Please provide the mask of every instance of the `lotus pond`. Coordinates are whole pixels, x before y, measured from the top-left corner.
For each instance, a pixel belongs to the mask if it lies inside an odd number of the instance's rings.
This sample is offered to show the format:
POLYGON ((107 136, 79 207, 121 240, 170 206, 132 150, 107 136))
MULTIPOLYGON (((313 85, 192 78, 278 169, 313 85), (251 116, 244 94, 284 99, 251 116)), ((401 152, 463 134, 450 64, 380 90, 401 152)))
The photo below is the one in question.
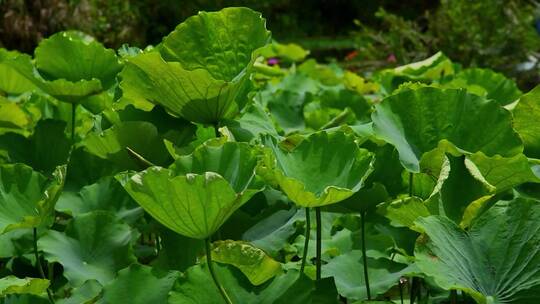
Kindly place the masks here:
POLYGON ((87 34, 71 31, 57 33, 41 41, 32 56, 0 48, 0 303, 150 303, 195 304, 294 303, 540 303, 540 87, 523 93, 511 79, 489 69, 465 68, 441 53, 411 64, 362 76, 333 64, 318 64, 301 46, 274 42, 261 14, 246 8, 227 8, 217 12, 202 12, 184 21, 159 44, 142 49, 126 45, 117 50, 108 49, 87 34))

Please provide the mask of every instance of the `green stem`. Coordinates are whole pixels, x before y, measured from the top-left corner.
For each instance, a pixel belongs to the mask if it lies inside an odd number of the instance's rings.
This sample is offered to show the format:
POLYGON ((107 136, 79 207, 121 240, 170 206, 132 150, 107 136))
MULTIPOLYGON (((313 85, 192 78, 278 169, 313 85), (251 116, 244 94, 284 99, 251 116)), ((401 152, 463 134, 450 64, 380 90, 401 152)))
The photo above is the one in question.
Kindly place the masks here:
POLYGON ((220 283, 214 270, 213 265, 211 253, 211 244, 210 237, 207 237, 205 241, 205 245, 207 262, 208 268, 214 282, 225 302, 225 303, 229 304, 233 303, 224 288, 220 283))
POLYGON ((362 251, 363 265, 365 285, 367 296, 369 302, 371 300, 371 296, 370 289, 368 271, 368 266, 367 259, 365 241, 365 219, 366 213, 367 212, 363 211, 360 213, 361 223, 361 243, 362 251))
POLYGON ((125 147, 126 151, 131 158, 143 169, 145 169, 149 167, 155 166, 155 164, 154 164, 135 151, 129 147, 125 147))
POLYGON ((316 280, 319 281, 321 280, 321 258, 322 236, 322 228, 321 211, 320 207, 316 207, 315 209, 316 221, 316 273, 316 280))
MULTIPOLYGON (((38 250, 37 241, 37 228, 33 227, 33 241, 34 253, 36 261, 36 265, 39 273, 42 279, 47 279, 41 264, 38 250)), ((53 295, 50 289, 51 288, 47 288, 47 294, 50 302, 54 304, 55 302, 53 298, 53 295)))
POLYGON ((414 183, 413 177, 414 177, 413 173, 409 173, 409 197, 412 197, 413 195, 413 181, 414 183))
POLYGON ((310 238, 311 225, 310 222, 310 210, 306 206, 305 211, 305 217, 306 221, 305 232, 305 238, 304 247, 301 265, 300 272, 303 274, 306 263, 310 238))
POLYGON ((72 103, 71 124, 72 128, 71 129, 71 142, 74 143, 75 143, 75 134, 76 116, 76 106, 78 106, 74 103, 72 103))

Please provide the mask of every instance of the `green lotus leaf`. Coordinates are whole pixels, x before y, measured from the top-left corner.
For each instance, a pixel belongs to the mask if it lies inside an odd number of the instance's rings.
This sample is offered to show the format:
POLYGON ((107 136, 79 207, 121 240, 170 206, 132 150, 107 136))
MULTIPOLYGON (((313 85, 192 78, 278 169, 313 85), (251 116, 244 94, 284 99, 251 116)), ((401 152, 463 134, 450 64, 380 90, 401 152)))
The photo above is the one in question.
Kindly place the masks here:
POLYGON ((81 144, 88 152, 101 158, 109 160, 118 165, 119 168, 137 170, 147 167, 128 153, 128 148, 140 155, 145 159, 157 165, 166 165, 170 159, 169 154, 163 142, 163 138, 158 132, 157 128, 153 124, 143 121, 130 121, 119 123, 100 133, 92 133, 88 134, 81 144))
POLYGON ((149 213, 161 223, 170 229, 185 236, 200 239, 204 239, 210 236, 240 207, 261 189, 251 188, 255 177, 256 153, 245 143, 239 143, 215 141, 209 141, 187 156, 180 156, 170 170, 157 167, 152 167, 131 177, 127 174, 116 176, 128 193, 149 213))
POLYGON ((165 38, 160 45, 159 50, 165 60, 179 62, 184 69, 189 70, 203 69, 208 71, 214 79, 218 79, 230 81, 239 76, 252 61, 252 53, 259 48, 270 42, 270 32, 266 30, 265 22, 260 13, 244 7, 233 7, 223 9, 217 12, 201 12, 197 15, 187 19, 165 38))
POLYGON ((0 136, 0 150, 7 150, 7 161, 13 163, 23 163, 28 165, 38 171, 48 175, 52 172, 59 166, 67 163, 71 149, 71 142, 64 133, 66 125, 64 121, 50 120, 46 120, 40 120, 37 124, 34 130, 34 134, 27 138, 19 134, 5 134, 0 136))
MULTIPOLYGON (((276 276, 270 281, 258 286, 253 286, 241 272, 231 267, 227 267, 216 264, 215 270, 222 284, 227 291, 233 303, 258 304, 288 303, 295 304, 313 303, 316 298, 313 294, 314 290, 314 284, 308 277, 294 270, 290 270, 284 274, 276 276)), ((223 303, 223 299, 214 284, 209 274, 205 264, 193 266, 185 272, 185 276, 181 277, 170 294, 169 299, 169 304, 189 304, 212 303, 223 303)))
POLYGON ((441 52, 439 52, 422 61, 412 63, 389 70, 383 70, 377 76, 382 87, 387 94, 391 93, 395 90, 402 84, 411 81, 418 82, 430 82, 439 80, 445 76, 455 74, 455 69, 453 64, 448 57, 441 52))
POLYGON ((404 199, 399 199, 395 201, 378 206, 378 212, 390 220, 392 225, 396 227, 408 227, 415 230, 414 223, 418 218, 430 216, 431 214, 428 208, 423 201, 416 197, 409 197, 404 199))
POLYGON ((230 183, 217 173, 211 172, 199 174, 176 175, 170 170, 154 166, 146 170, 134 175, 130 178, 124 174, 117 177, 131 197, 157 220, 170 229, 178 233, 191 238, 204 239, 212 235, 232 214, 236 210, 249 200, 257 191, 249 189, 241 193, 237 193, 232 187, 230 183))
POLYGON ((75 217, 68 224, 64 232, 49 230, 39 239, 38 246, 44 253, 45 258, 50 262, 57 262, 61 264, 64 270, 63 274, 70 282, 73 287, 81 286, 85 281, 94 279, 103 285, 114 279, 117 271, 130 265, 135 259, 131 247, 131 242, 134 237, 134 233, 131 228, 109 212, 101 211, 96 211, 75 217))
POLYGON ((103 298, 105 303, 121 303, 128 299, 130 303, 137 304, 144 304, 148 303, 161 304, 166 304, 169 291, 172 289, 174 283, 179 276, 179 272, 173 271, 168 272, 155 270, 148 266, 137 264, 132 264, 127 268, 120 270, 117 277, 104 287, 103 298))
POLYGON ((121 73, 122 81, 120 85, 126 98, 136 105, 159 104, 175 115, 182 116, 191 121, 203 123, 214 123, 226 118, 232 118, 246 103, 245 93, 255 58, 254 52, 268 43, 270 34, 265 27, 265 21, 260 14, 246 8, 227 8, 218 12, 204 13, 189 18, 168 35, 158 47, 159 52, 155 51, 144 53, 128 59, 126 67, 121 73))
POLYGON ((360 189, 373 168, 373 154, 364 149, 360 149, 354 140, 353 136, 338 131, 329 133, 323 131, 311 134, 290 151, 285 151, 279 144, 276 139, 270 136, 263 136, 263 142, 273 153, 275 157, 266 157, 266 170, 270 171, 280 187, 294 203, 304 207, 317 207, 337 203, 349 197, 360 189))
POLYGON ((510 189, 518 185, 528 182, 540 183, 540 176, 537 176, 532 169, 528 159, 525 155, 521 154, 506 158, 498 155, 492 157, 488 157, 480 151, 465 158, 465 164, 473 176, 479 180, 493 193, 499 193, 510 189))
POLYGON ((99 303, 98 300, 101 296, 102 290, 103 288, 101 284, 95 280, 88 280, 82 285, 76 288, 70 289, 70 293, 69 297, 59 299, 54 302, 57 304, 88 304, 99 303))
POLYGON ((131 198, 125 191, 121 185, 113 177, 107 176, 102 178, 95 183, 84 187, 79 191, 64 190, 60 196, 56 204, 56 210, 76 217, 85 213, 97 210, 105 210, 114 213, 120 218, 129 223, 133 222, 143 214, 142 210, 131 198))
POLYGON ((288 210, 283 210, 281 209, 258 222, 243 233, 241 238, 248 241, 258 248, 262 249, 271 256, 278 256, 280 251, 281 250, 288 245, 289 240, 297 231, 297 227, 301 222, 305 220, 304 210, 298 210, 294 207, 288 210))
POLYGON ((259 105, 254 103, 246 107, 243 112, 241 117, 234 120, 226 120, 222 123, 233 133, 235 141, 248 142, 258 139, 263 134, 269 134, 273 136, 278 136, 278 133, 269 114, 259 105))
POLYGON ((161 225, 160 225, 157 230, 158 231, 161 248, 158 253, 157 259, 153 261, 152 266, 159 269, 172 270, 178 270, 183 272, 190 267, 196 264, 201 258, 201 254, 205 249, 205 241, 204 241, 183 236, 161 225), (177 254, 182 251, 181 255, 177 254))
MULTIPOLYGON (((355 300, 367 298, 363 271, 362 254, 360 250, 353 250, 330 260, 322 269, 322 277, 333 277, 339 294, 345 298, 355 300)), ((415 267, 390 261, 386 259, 376 259, 368 258, 368 270, 370 283, 370 288, 372 295, 377 295, 382 294, 394 286, 398 285, 400 277, 414 271, 415 267)))
POLYGON ((279 43, 274 41, 274 42, 266 47, 261 51, 261 55, 267 58, 277 57, 287 62, 298 62, 302 61, 309 55, 310 51, 303 48, 297 44, 292 43, 284 44, 279 43))
POLYGON ((26 92, 35 90, 36 86, 30 81, 26 78, 17 72, 17 70, 12 67, 8 64, 5 64, 5 62, 21 55, 21 53, 14 51, 9 51, 0 47, 0 92, 3 92, 14 95, 18 95, 26 92))
POLYGON ((501 74, 488 69, 474 68, 470 68, 462 71, 456 74, 454 79, 448 83, 442 85, 446 88, 466 88, 468 92, 483 96, 484 96, 488 99, 496 100, 499 104, 504 105, 510 104, 519 98, 522 94, 515 82, 501 74))
POLYGON ((540 124, 538 123, 540 120, 540 86, 538 86, 521 97, 513 111, 514 121, 514 127, 522 139, 525 147, 524 152, 528 157, 540 158, 540 124))
POLYGON ((53 174, 52 178, 47 178, 39 173, 32 170, 32 168, 22 164, 5 164, 0 166, 0 234, 16 229, 25 228, 36 228, 40 226, 49 224, 54 216, 54 206, 63 187, 65 176, 65 166, 59 167, 53 174))
POLYGON ((4 97, 0 96, 0 134, 9 133, 17 133, 25 136, 29 135, 31 127, 33 126, 32 115, 25 110, 20 104, 10 101, 4 97))
POLYGON ((103 87, 99 80, 94 78, 89 80, 83 79, 76 81, 70 81, 62 78, 52 80, 44 78, 33 65, 31 57, 25 54, 21 54, 17 56, 5 59, 2 62, 2 66, 8 66, 12 71, 16 71, 18 78, 25 78, 39 89, 60 100, 67 102, 77 102, 93 94, 96 94, 102 91, 103 87))
POLYGON ((44 294, 46 290, 49 286, 49 281, 45 279, 33 278, 26 278, 22 279, 11 275, 0 279, 0 297, 3 297, 9 294, 29 294, 40 295, 44 294))
POLYGON ((218 241, 213 243, 212 254, 212 258, 213 260, 221 263, 233 265, 243 272, 253 285, 260 285, 282 272, 281 264, 270 257, 262 250, 246 242, 228 240, 226 241, 218 241))
POLYGON ((293 91, 282 90, 284 91, 268 92, 270 96, 268 99, 267 104, 271 117, 277 124, 281 128, 287 133, 290 133, 296 131, 304 130, 306 126, 305 123, 303 110, 306 103, 312 99, 312 94, 303 94, 293 91))
POLYGON ((236 193, 241 193, 252 187, 254 180, 254 169, 257 164, 257 150, 252 148, 249 144, 236 142, 225 142, 209 140, 195 150, 192 154, 184 156, 178 156, 171 168, 175 175, 192 173, 199 174, 203 174, 206 172, 213 172, 218 174, 227 181, 236 193))
POLYGON ((124 97, 136 106, 140 104, 140 108, 144 109, 148 103, 159 104, 165 107, 169 112, 195 122, 206 123, 213 123, 225 118, 231 118, 238 112, 239 107, 235 102, 237 95, 246 82, 246 78, 241 78, 231 82, 213 79, 210 73, 205 69, 186 70, 177 62, 165 62, 156 51, 142 54, 130 59, 121 74, 122 80, 120 85, 124 93, 124 97))
POLYGON ((59 32, 41 41, 35 51, 35 63, 39 72, 44 78, 49 80, 62 79, 75 83, 81 80, 86 80, 90 81, 94 79, 98 80, 103 88, 108 88, 114 84, 116 75, 122 68, 113 49, 107 49, 100 43, 96 41, 91 37, 79 32, 67 32, 59 32))
POLYGON ((415 251, 416 263, 421 271, 432 278, 441 288, 462 290, 470 295, 479 303, 537 303, 540 299, 540 239, 537 233, 540 229, 540 205, 535 201, 517 199, 510 202, 501 201, 491 208, 474 222, 468 231, 461 230, 454 222, 444 217, 434 216, 419 219, 415 224, 426 232, 417 242, 415 251))
POLYGON ((376 105, 376 111, 372 115, 375 133, 389 143, 395 146, 400 155, 400 159, 404 167, 412 172, 419 172, 420 168, 419 162, 423 154, 436 148, 442 140, 447 140, 459 149, 474 153, 480 151, 489 156, 498 154, 505 157, 509 157, 520 153, 523 148, 521 140, 512 127, 512 119, 511 114, 497 103, 476 95, 469 94, 464 90, 448 89, 444 90, 426 87, 414 90, 406 90, 386 98, 380 103, 376 105))

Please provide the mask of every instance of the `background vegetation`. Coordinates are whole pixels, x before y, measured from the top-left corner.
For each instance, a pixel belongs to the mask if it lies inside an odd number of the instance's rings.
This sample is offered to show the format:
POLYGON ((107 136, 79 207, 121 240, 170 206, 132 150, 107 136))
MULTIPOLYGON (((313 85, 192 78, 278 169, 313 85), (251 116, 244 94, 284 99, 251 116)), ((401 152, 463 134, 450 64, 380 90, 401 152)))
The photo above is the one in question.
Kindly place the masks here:
POLYGON ((403 2, 384 0, 365 1, 327 0, 296 1, 280 0, 200 0, 188 1, 166 0, 0 0, 0 46, 30 53, 41 39, 61 30, 76 29, 86 32, 110 47, 117 48, 125 43, 137 46, 158 43, 162 37, 186 18, 202 10, 208 11, 217 10, 227 6, 247 6, 262 13, 268 20, 268 25, 273 31, 273 37, 282 42, 296 42, 311 50, 313 55, 321 60, 337 59, 349 68, 361 72, 407 63, 425 58, 440 50, 453 60, 467 66, 490 67, 516 79, 523 89, 528 89, 540 80, 536 63, 540 46, 540 39, 537 32, 538 2, 527 0, 489 0, 475 1, 461 0, 447 1, 414 0, 403 2))

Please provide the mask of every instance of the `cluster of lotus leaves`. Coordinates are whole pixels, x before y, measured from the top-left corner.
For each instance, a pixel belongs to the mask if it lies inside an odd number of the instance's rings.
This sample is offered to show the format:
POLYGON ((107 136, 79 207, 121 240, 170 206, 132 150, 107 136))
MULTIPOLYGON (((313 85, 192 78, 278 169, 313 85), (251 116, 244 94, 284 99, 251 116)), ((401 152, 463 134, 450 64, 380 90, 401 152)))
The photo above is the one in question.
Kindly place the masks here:
POLYGON ((291 200, 296 204, 303 207, 318 207, 337 203, 348 198, 360 189, 373 168, 374 155, 365 149, 360 149, 355 141, 354 136, 340 131, 331 132, 321 131, 309 135, 291 150, 284 147, 275 137, 267 136, 262 137, 263 142, 272 152, 264 158, 264 166, 260 169, 269 173, 265 175, 270 177, 291 200))
POLYGON ((201 12, 182 23, 172 32, 154 49, 142 53, 129 59, 124 70, 120 74, 122 81, 120 85, 124 93, 124 97, 140 107, 148 103, 161 105, 174 115, 181 116, 191 121, 203 123, 214 123, 226 118, 231 118, 245 105, 250 76, 258 49, 266 45, 270 39, 270 32, 266 30, 265 21, 260 14, 247 8, 226 8, 218 12, 201 12))
POLYGON ((373 128, 376 135, 396 147, 403 165, 408 171, 416 173, 420 171, 420 160, 424 154, 437 148, 445 142, 461 151, 476 152, 482 152, 488 156, 499 155, 505 157, 510 157, 523 152, 523 144, 518 134, 512 127, 512 114, 497 102, 468 92, 463 89, 443 89, 428 87, 411 90, 407 89, 387 97, 380 103, 376 105, 376 111, 372 114, 373 128))
POLYGON ((250 199, 253 195, 262 190, 255 181, 255 168, 257 164, 257 153, 248 143, 209 141, 199 147, 190 155, 178 157, 173 165, 169 169, 155 166, 135 174, 120 174, 117 178, 132 198, 157 220, 170 229, 184 236, 199 239, 207 238, 217 231, 224 222, 240 207, 250 199))

